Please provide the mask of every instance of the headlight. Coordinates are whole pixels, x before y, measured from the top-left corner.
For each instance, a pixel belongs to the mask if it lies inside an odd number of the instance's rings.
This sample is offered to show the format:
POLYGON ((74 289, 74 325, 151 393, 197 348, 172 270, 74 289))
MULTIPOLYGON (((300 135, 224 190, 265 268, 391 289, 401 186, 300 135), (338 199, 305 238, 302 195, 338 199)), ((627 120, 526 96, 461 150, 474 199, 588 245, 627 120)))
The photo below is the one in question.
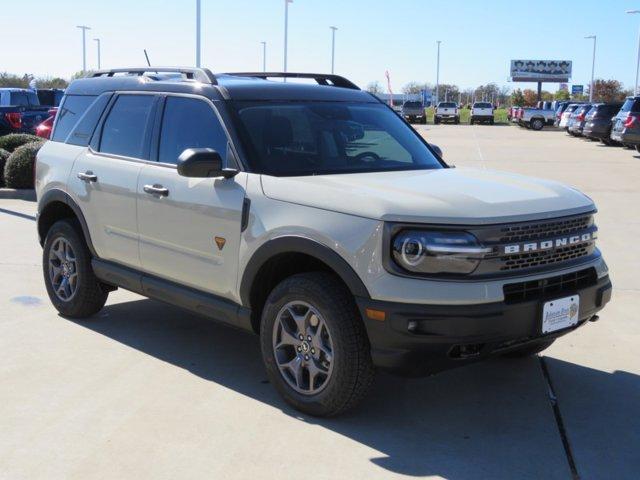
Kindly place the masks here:
POLYGON ((484 256, 492 252, 492 248, 483 247, 473 235, 465 232, 448 232, 409 230, 405 230, 398 233, 392 240, 392 256, 396 264, 407 271, 420 274, 439 274, 443 273, 458 274, 469 274, 474 271, 484 256))

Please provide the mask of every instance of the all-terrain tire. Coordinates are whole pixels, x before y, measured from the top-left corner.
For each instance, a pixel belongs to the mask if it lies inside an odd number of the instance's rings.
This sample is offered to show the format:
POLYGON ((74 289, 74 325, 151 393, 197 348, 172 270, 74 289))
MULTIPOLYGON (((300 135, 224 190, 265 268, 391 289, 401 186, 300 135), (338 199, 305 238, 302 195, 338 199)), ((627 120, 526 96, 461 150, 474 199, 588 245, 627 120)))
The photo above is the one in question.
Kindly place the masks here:
POLYGON ((544 124, 543 120, 537 118, 530 120, 530 127, 535 131, 539 131, 543 129, 544 125, 544 124))
POLYGON ((108 295, 108 290, 104 288, 94 274, 91 263, 91 254, 82 234, 80 225, 74 220, 64 219, 53 224, 47 233, 43 249, 43 272, 46 288, 50 299, 54 307, 64 316, 72 318, 83 318, 88 317, 100 311, 106 302, 108 295), (49 271, 50 267, 49 260, 52 249, 59 239, 67 242, 74 254, 74 272, 76 273, 75 288, 73 295, 66 300, 62 299, 55 291, 49 271))
POLYGON ((369 390, 374 378, 374 369, 371 358, 369 341, 359 312, 353 297, 336 276, 325 272, 311 272, 294 275, 284 280, 273 289, 266 302, 262 315, 260 332, 262 355, 270 381, 285 401, 298 410, 310 415, 326 417, 340 414, 352 408, 362 400, 369 390), (299 393, 285 379, 279 368, 274 347, 274 325, 277 329, 278 315, 293 302, 302 302, 311 306, 319 312, 328 328, 332 344, 332 371, 322 389, 317 393, 299 393))

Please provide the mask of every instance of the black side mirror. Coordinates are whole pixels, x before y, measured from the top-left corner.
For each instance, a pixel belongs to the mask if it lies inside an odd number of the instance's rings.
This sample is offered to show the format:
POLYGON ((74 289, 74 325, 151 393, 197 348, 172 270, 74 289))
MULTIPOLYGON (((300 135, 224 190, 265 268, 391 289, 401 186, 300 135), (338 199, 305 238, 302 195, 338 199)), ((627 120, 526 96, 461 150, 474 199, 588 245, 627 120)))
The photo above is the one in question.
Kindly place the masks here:
POLYGON ((227 178, 231 178, 239 172, 234 169, 224 167, 222 158, 218 152, 210 148, 191 148, 183 151, 178 159, 177 168, 179 175, 186 177, 197 178, 222 177, 227 178))
POLYGON ((430 146, 436 153, 440 158, 443 158, 443 153, 440 147, 434 144, 429 144, 430 146))

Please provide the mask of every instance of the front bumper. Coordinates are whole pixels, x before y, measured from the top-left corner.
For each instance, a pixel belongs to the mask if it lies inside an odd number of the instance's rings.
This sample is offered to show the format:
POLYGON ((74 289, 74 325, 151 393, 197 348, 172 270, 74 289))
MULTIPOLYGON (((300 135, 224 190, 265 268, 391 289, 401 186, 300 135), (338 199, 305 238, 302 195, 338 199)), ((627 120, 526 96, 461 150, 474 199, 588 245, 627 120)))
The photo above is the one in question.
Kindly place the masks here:
POLYGON ((590 286, 568 292, 515 303, 500 302, 472 305, 430 305, 408 304, 357 298, 357 302, 368 333, 374 364, 382 369, 413 376, 426 375, 468 364, 543 339, 556 338, 572 331, 583 325, 605 306, 611 297, 612 287, 608 275, 596 279, 590 286), (579 323, 575 326, 545 335, 541 333, 542 309, 544 302, 569 295, 580 295, 579 323), (385 320, 374 320, 368 317, 367 309, 385 312, 385 320))

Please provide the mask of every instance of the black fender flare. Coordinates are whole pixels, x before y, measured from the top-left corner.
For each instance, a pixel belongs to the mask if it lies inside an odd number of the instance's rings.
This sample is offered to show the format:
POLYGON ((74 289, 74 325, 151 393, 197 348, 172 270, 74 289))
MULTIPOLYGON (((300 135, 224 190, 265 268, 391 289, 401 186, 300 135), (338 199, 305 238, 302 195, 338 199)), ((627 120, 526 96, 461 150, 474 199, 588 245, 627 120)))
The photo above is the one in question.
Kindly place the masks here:
POLYGON ((39 234, 39 240, 42 247, 45 239, 40 235, 41 227, 40 221, 42 217, 42 213, 46 210, 47 206, 54 202, 60 202, 66 204, 74 213, 80 224, 87 245, 93 257, 97 257, 97 254, 92 243, 91 238, 87 224, 83 214, 80 208, 74 200, 64 191, 57 189, 51 189, 44 194, 38 201, 38 205, 37 226, 39 234))
POLYGON ((300 253, 313 257, 329 266, 342 280, 347 286, 353 295, 358 297, 371 298, 365 285, 358 275, 343 257, 323 244, 303 237, 288 236, 273 239, 268 241, 259 247, 254 253, 247 264, 242 275, 240 286, 240 295, 243 306, 250 306, 250 295, 254 280, 263 265, 276 255, 284 253, 300 253))

